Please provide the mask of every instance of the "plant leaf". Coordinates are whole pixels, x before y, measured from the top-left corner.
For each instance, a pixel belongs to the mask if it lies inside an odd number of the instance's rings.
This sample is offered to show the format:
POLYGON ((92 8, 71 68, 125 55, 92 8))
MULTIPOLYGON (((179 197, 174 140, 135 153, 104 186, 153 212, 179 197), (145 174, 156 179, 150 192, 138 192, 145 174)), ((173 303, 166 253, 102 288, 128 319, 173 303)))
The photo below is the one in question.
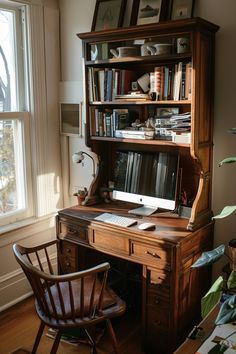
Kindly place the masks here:
POLYGON ((200 258, 194 263, 193 263, 191 267, 193 268, 197 268, 211 264, 215 262, 219 259, 224 255, 225 247, 224 243, 216 248, 210 251, 204 252, 202 254, 200 258))
POLYGON ((236 318, 236 295, 232 295, 223 303, 221 307, 217 317, 215 321, 215 324, 218 325, 228 323, 234 321, 236 318))
POLYGON ((236 271, 233 270, 230 274, 228 279, 227 282, 227 287, 230 291, 231 290, 236 288, 236 271))
POLYGON ((202 318, 206 317, 208 314, 213 308, 220 300, 223 292, 222 290, 224 281, 222 276, 220 276, 213 284, 207 293, 201 300, 201 312, 202 318))
POLYGON ((226 158, 219 163, 219 167, 220 167, 224 164, 227 164, 236 162, 236 157, 229 157, 227 158, 226 158))
POLYGON ((234 128, 231 128, 227 131, 232 134, 236 134, 236 127, 232 127, 234 128))
POLYGON ((224 218, 228 216, 234 212, 235 210, 236 212, 236 205, 232 205, 234 206, 228 206, 224 207, 220 214, 217 215, 212 217, 212 219, 219 219, 224 218))

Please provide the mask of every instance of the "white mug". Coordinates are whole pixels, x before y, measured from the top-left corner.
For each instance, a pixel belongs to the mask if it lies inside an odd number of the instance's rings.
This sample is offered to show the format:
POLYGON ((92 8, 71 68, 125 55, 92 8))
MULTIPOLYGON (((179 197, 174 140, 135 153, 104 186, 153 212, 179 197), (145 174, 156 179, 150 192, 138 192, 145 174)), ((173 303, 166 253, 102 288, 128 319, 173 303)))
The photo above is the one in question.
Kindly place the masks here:
POLYGON ((190 51, 190 39, 186 37, 180 37, 182 38, 177 38, 177 52, 178 54, 185 53, 190 51))

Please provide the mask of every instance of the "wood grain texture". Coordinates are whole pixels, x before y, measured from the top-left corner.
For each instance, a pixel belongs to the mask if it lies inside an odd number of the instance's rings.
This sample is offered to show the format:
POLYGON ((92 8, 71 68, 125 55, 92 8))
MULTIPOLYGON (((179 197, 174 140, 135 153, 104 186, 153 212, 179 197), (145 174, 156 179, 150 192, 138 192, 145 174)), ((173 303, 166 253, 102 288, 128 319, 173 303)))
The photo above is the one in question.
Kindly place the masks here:
MULTIPOLYGON (((40 322, 36 314, 34 306, 34 298, 32 297, 24 301, 5 311, 0 314, 0 353, 5 354, 21 354, 30 353, 40 322)), ((121 354, 143 354, 140 348, 141 337, 140 334, 140 323, 134 315, 128 315, 124 321, 118 321, 114 323, 121 354)), ((71 354, 75 353, 86 354, 90 354, 90 347, 85 344, 80 344, 79 346, 75 346, 62 342, 60 342, 57 354, 71 354)), ((105 333, 97 346, 97 354, 112 354, 111 344, 109 338, 106 333, 105 333)), ((47 337, 45 331, 42 337, 37 354, 45 354, 50 352, 53 343, 52 339, 47 337)))

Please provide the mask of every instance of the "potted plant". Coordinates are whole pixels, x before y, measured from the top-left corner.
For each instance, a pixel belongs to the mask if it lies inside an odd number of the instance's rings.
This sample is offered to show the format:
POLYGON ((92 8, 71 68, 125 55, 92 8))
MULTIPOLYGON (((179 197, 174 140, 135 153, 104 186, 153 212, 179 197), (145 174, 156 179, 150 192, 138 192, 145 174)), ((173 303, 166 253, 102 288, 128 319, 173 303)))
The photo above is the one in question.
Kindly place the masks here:
MULTIPOLYGON (((204 318, 211 310, 221 299, 223 302, 215 322, 217 325, 231 322, 236 320, 236 271, 233 266, 229 275, 220 275, 211 287, 207 293, 202 299, 202 317, 204 318)), ((196 268, 206 266, 212 264, 217 261, 224 256, 228 257, 232 264, 234 260, 228 255, 225 249, 225 245, 223 244, 211 251, 204 252, 201 256, 192 266, 192 268, 196 268)), ((230 206, 226 206, 222 209, 221 213, 213 217, 214 220, 224 218, 236 211, 236 205, 232 205, 230 206)), ((225 164, 232 163, 236 163, 236 157, 228 157, 221 161, 219 164, 220 167, 225 164)), ((236 135, 236 127, 230 129, 229 132, 236 135)), ((236 240, 232 240, 232 246, 235 246, 235 242, 236 240)))
POLYGON ((79 205, 81 205, 85 199, 88 193, 87 188, 85 187, 82 189, 80 189, 75 193, 72 195, 77 196, 78 204, 79 205))

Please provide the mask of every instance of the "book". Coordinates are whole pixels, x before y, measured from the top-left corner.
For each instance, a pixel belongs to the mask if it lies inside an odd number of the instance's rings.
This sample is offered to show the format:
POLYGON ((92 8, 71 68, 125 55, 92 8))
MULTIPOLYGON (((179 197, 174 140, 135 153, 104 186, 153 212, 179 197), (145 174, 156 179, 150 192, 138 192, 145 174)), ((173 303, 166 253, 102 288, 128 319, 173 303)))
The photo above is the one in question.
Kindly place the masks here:
POLYGON ((185 92, 185 98, 189 100, 191 99, 191 90, 192 74, 192 63, 190 62, 186 64, 186 75, 185 92))
POLYGON ((130 90, 131 92, 131 85, 132 81, 134 81, 136 76, 135 72, 131 70, 121 69, 120 74, 120 94, 122 95, 127 94, 130 90))
POLYGON ((113 76, 113 71, 110 69, 106 71, 106 87, 104 97, 104 101, 112 101, 112 90, 113 84, 112 86, 113 76))
POLYGON ((180 98, 181 78, 182 80, 182 62, 179 62, 175 67, 174 83, 173 92, 173 100, 178 101, 180 98))
POLYGON ((113 109, 113 128, 114 132, 116 130, 121 130, 127 128, 129 125, 129 114, 128 109, 122 108, 124 109, 113 109))
POLYGON ((102 69, 98 71, 98 78, 99 98, 100 101, 104 101, 104 77, 105 73, 104 75, 104 70, 102 69))

